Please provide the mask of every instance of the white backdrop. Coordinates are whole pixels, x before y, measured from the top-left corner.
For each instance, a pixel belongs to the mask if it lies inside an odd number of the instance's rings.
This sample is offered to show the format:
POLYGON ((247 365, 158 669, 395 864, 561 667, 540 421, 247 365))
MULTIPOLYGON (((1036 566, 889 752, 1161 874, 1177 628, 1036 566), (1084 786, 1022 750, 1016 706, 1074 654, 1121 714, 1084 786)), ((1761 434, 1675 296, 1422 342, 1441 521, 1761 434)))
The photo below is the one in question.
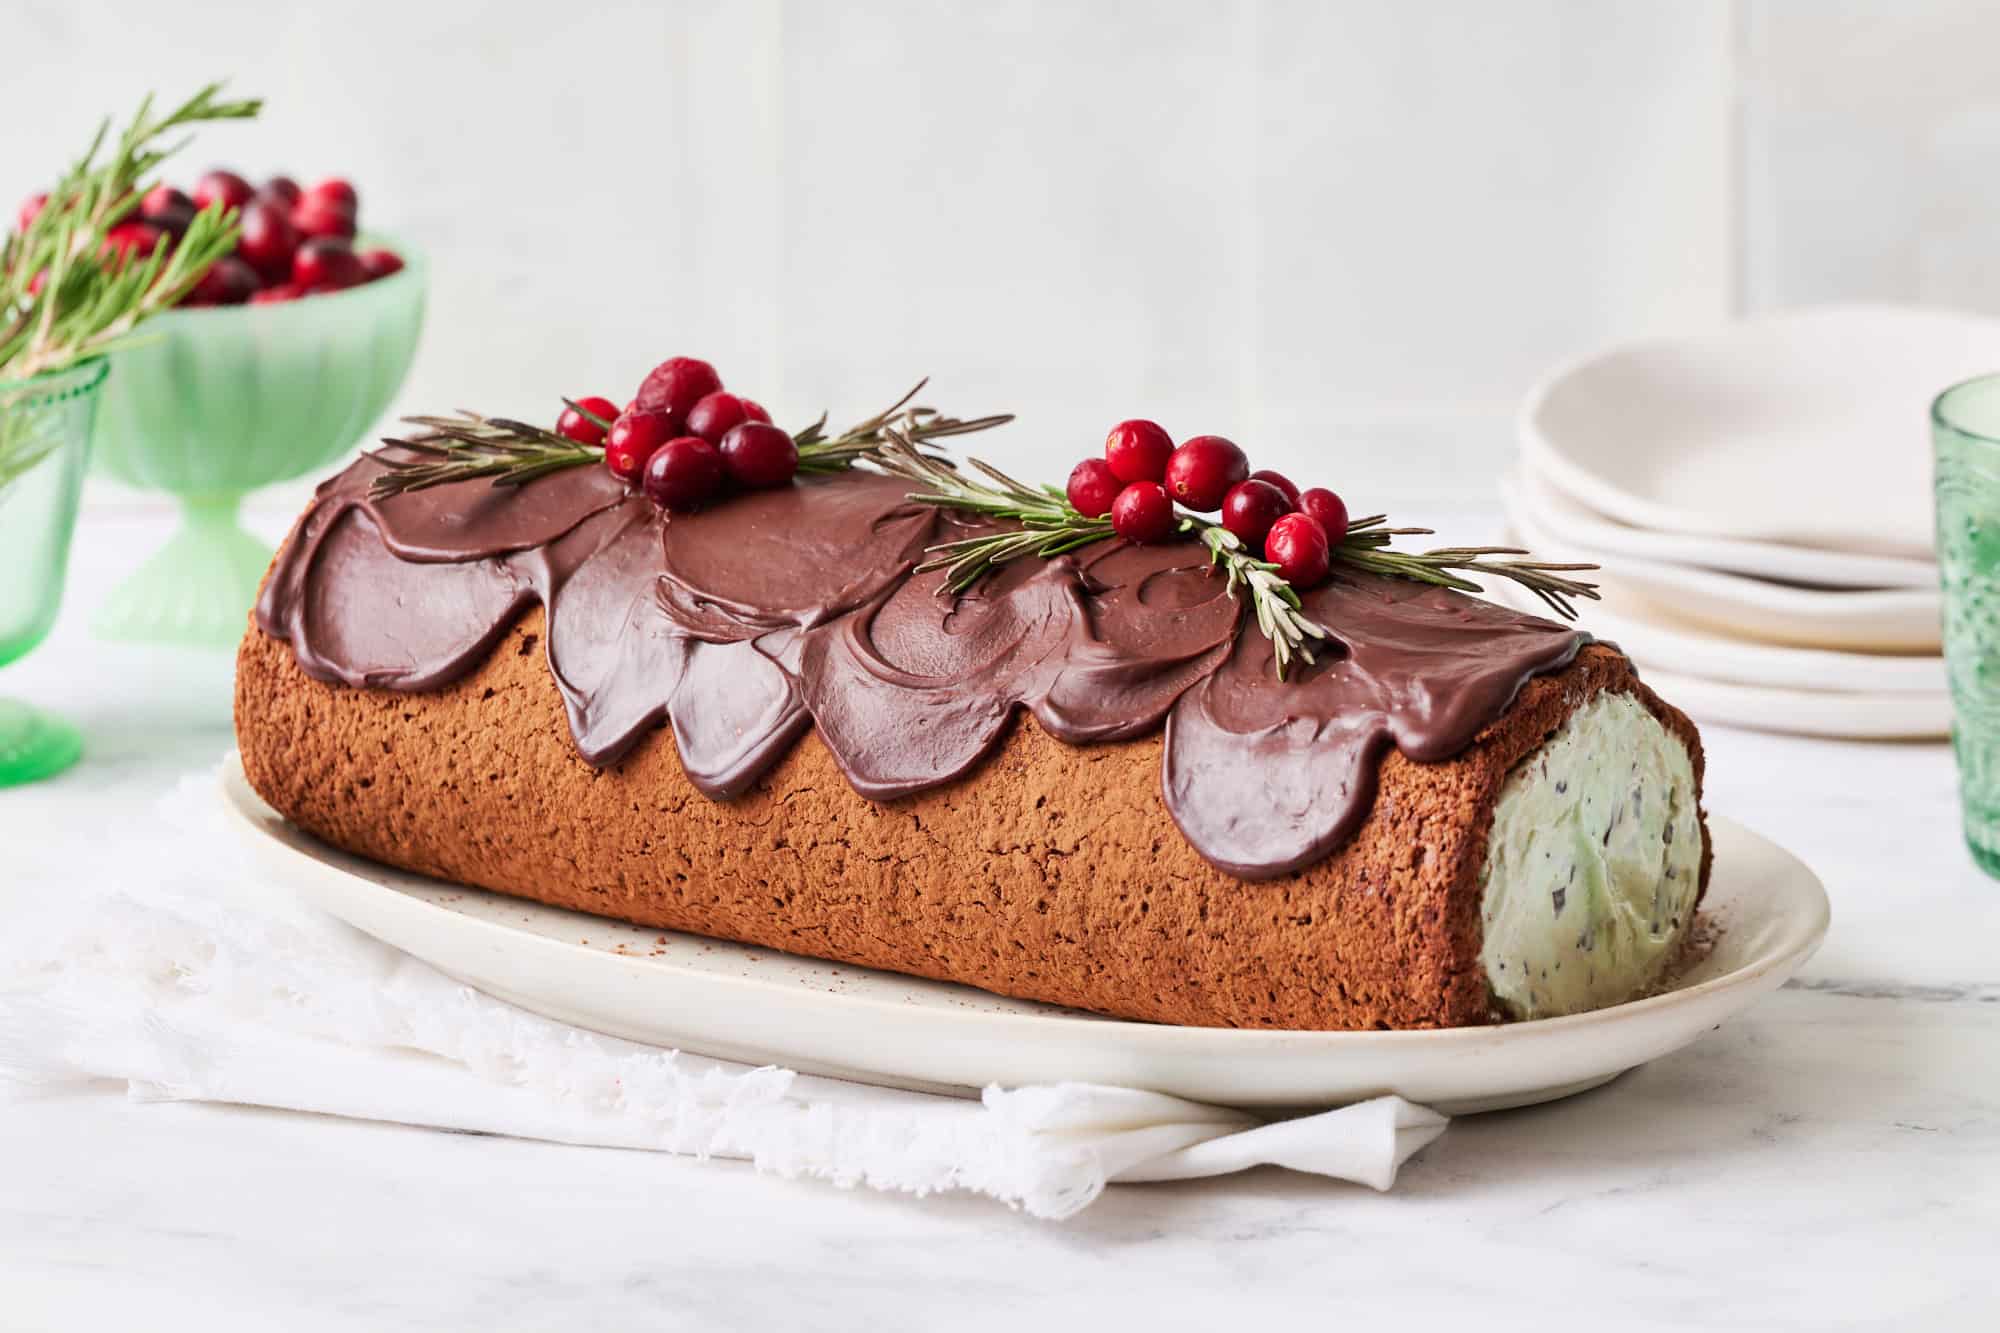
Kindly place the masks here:
POLYGON ((1021 412, 1007 457, 1053 478, 1120 416, 1154 414, 1176 432, 1232 434, 1258 457, 1352 491, 1424 489, 1483 499, 1511 447, 1508 413, 1537 374, 1604 341, 1719 320, 1736 309, 1850 295, 2000 304, 1991 239, 2000 232, 2000 91, 1988 76, 2000 15, 1979 5, 1735 0, 1345 0, 1339 3, 788 0, 662 4, 203 3, 0 1, 10 128, 0 140, 0 185, 22 195, 55 170, 105 110, 125 112, 146 87, 177 97, 211 75, 270 100, 262 123, 210 130, 182 166, 350 175, 363 193, 364 220, 424 248, 433 266, 431 323, 401 406, 546 414, 559 392, 623 394, 665 354, 701 353, 787 420, 861 415, 928 371, 945 406, 1021 412))

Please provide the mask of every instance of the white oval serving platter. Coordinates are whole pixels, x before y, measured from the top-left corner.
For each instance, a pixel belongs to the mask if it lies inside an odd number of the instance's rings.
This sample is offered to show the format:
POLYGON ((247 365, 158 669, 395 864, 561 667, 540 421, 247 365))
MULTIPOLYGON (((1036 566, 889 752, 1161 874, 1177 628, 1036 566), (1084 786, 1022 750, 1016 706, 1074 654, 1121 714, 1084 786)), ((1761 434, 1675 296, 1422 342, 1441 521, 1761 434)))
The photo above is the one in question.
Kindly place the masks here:
POLYGON ((233 757, 223 773, 221 798, 276 891, 292 893, 478 989, 561 1021, 644 1043, 872 1083, 965 1094, 984 1086, 1082 1081, 1146 1088, 1218 1105, 1312 1109, 1393 1092, 1453 1115, 1530 1104, 1580 1092, 1688 1044, 1787 980, 1813 954, 1828 927, 1829 904, 1817 877, 1791 854, 1728 820, 1712 819, 1716 869, 1703 912, 1718 932, 1713 948, 1661 994, 1592 1013, 1512 1025, 1429 1031, 1265 1031, 1166 1026, 1109 1019, 951 985, 613 922, 409 874, 333 849, 286 822, 254 795, 233 757))
POLYGON ((1502 479, 1502 501, 1510 523, 1525 545, 1544 558, 1597 562, 1604 568, 1597 580, 1608 604, 1649 602, 1678 618, 1729 636, 1775 644, 1881 654, 1938 654, 1941 648, 1941 595, 1938 588, 1834 589, 1794 585, 1604 551, 1542 526, 1526 502, 1523 480, 1517 475, 1502 479))
POLYGON ((1659 339, 1618 347, 1560 371, 1530 394, 1519 417, 1522 445, 1535 468, 1600 513, 1641 528, 1921 559, 1934 558, 1928 406, 1940 389, 2000 366, 2000 321, 1935 309, 1856 305, 1809 309, 1751 319, 1703 336, 1659 339))

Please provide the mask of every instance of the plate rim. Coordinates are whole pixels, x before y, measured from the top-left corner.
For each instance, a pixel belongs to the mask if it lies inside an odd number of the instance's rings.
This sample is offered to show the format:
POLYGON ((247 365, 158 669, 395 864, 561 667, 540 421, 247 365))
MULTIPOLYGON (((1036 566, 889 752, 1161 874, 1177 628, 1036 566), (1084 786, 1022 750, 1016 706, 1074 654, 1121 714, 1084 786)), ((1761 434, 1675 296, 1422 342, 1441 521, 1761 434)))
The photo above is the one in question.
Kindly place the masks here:
MULTIPOLYGON (((983 1011, 980 1022, 1033 1033, 1057 1022, 1071 1035, 1087 1027, 1116 1032, 1137 1043, 1170 1043, 1183 1049, 1192 1044, 1245 1053, 1300 1046, 1377 1051, 1484 1045, 1503 1037, 1516 1043, 1561 1039, 1576 1032, 1692 1005, 1738 990, 1753 990, 1774 972, 1793 976, 1821 946, 1831 923, 1831 905, 1820 877, 1794 853, 1735 821, 1709 814, 1711 837, 1721 828, 1730 839, 1746 838, 1789 863, 1790 877, 1809 887, 1802 917, 1792 919, 1782 946, 1735 969, 1700 982, 1583 1013, 1509 1023, 1426 1029, 1372 1030, 1262 1029, 1163 1024, 1117 1018, 1014 997, 998 997, 1037 1007, 1035 1012, 983 1011)), ((417 916, 448 918, 454 925, 475 927, 477 934, 564 955, 663 969, 744 992, 797 1000, 797 985, 775 979, 692 972, 683 964, 578 944, 462 913, 380 883, 341 861, 361 862, 392 874, 426 880, 444 889, 509 897, 491 890, 417 874, 332 847, 278 814, 249 787, 237 752, 232 750, 220 770, 216 790, 233 831, 270 864, 284 858, 297 863, 291 868, 342 877, 381 892, 417 916)), ((686 932, 660 930, 661 934, 703 944, 758 951, 899 980, 961 988, 975 995, 991 996, 978 988, 686 932)), ((855 1012, 890 1012, 903 1021, 960 1021, 962 1016, 937 1008, 871 996, 834 993, 819 998, 855 1012)), ((522 904, 559 912, 567 910, 520 898, 522 904)), ((576 912, 579 918, 627 923, 576 912)))
MULTIPOLYGON (((1582 610, 1582 627, 1598 633, 1601 639, 1618 644, 1642 669, 1652 668, 1713 682, 1809 692, 1870 696, 1914 695, 1935 699, 1947 698, 1949 690, 1941 655, 1867 654, 1845 650, 1727 638, 1698 626, 1671 624, 1649 618, 1633 608, 1592 604, 1582 610), (1879 669, 1897 677, 1886 684, 1879 677, 1865 684, 1852 683, 1862 675, 1879 669), (1806 683, 1804 677, 1831 670, 1841 678, 1834 683, 1806 683)), ((1488 597, 1513 609, 1536 614, 1540 609, 1506 585, 1489 591, 1488 597)))
POLYGON ((1642 664, 1641 678, 1665 695, 1687 698, 1696 713, 1708 712, 1716 724, 1763 732, 1875 741, 1934 741, 1949 738, 1952 705, 1948 693, 1816 690, 1713 679, 1660 666, 1642 664), (1760 720, 1723 719, 1711 705, 1722 699, 1748 710, 1760 720), (1903 719, 1893 726, 1856 724, 1840 717, 1846 714, 1873 719, 1890 712, 1903 719))
MULTIPOLYGON (((1698 591, 1719 600, 1733 600, 1744 609, 1842 623, 1859 617, 1922 613, 1936 615, 1943 602, 1937 585, 1869 587, 1801 586, 1753 575, 1612 549, 1556 530, 1537 514, 1524 471, 1504 473, 1500 482, 1503 510, 1529 543, 1586 558, 1615 561, 1607 568, 1612 575, 1698 591)), ((1862 648, 1835 651, 1866 652, 1862 648)))
POLYGON ((1537 522, 1523 502, 1518 474, 1502 477, 1501 497, 1508 524, 1522 544, 1555 558, 1599 563, 1606 595, 1671 607, 1673 614, 1718 637, 1732 637, 1744 642, 1867 655, 1929 658, 1941 654, 1942 595, 1936 588, 1808 589, 1712 569, 1605 551, 1555 533, 1537 522))
MULTIPOLYGON (((1794 326, 1842 320, 1954 321, 1969 330, 1977 325, 2000 338, 2000 321, 1968 311, 1903 303, 1862 301, 1829 303, 1738 318, 1709 327, 1630 339, 1581 354, 1558 365, 1528 391, 1515 414, 1516 432, 1524 452, 1541 471, 1590 508, 1634 526, 1672 533, 1762 542, 1808 550, 1842 550, 1843 535, 1805 522, 1746 524, 1737 516, 1705 514, 1629 491, 1589 470, 1558 447, 1542 428, 1541 419, 1548 400, 1558 388, 1599 364, 1655 349, 1704 343, 1794 326)), ((1892 536, 1875 543, 1866 553, 1914 559, 1934 559, 1934 551, 1892 536)))
POLYGON ((1518 506, 1545 529, 1577 545, 1610 554, 1757 580, 1809 583, 1834 592, 1935 589, 1939 578, 1935 561, 1909 556, 1825 550, 1752 538, 1639 527, 1592 508, 1586 500, 1565 489, 1560 480, 1539 469, 1537 458, 1525 450, 1502 475, 1502 488, 1515 490, 1518 506), (1703 555, 1690 546, 1710 548, 1703 555))

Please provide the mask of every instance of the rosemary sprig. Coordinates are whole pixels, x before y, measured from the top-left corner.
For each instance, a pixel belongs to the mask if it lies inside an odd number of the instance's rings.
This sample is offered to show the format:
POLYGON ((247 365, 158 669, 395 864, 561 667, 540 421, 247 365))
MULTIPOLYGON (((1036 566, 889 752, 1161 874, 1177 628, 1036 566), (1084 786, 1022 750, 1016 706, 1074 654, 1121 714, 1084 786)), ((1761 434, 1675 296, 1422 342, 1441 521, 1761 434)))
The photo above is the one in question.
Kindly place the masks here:
POLYGON ((527 423, 463 412, 453 417, 415 416, 403 419, 425 430, 408 438, 386 438, 383 444, 415 457, 403 457, 378 448, 366 455, 385 468, 370 485, 370 497, 377 500, 443 485, 489 477, 495 486, 517 487, 567 468, 602 461, 603 446, 585 445, 527 423))
POLYGON ((44 207, 25 229, 9 234, 0 249, 0 378, 23 379, 128 346, 138 325, 183 299, 214 261, 232 249, 236 235, 234 211, 214 206, 198 214, 178 243, 141 261, 105 251, 106 233, 136 208, 154 168, 186 144, 187 138, 165 142, 172 131, 207 122, 254 117, 262 107, 259 100, 222 101, 220 84, 211 84, 171 111, 155 116, 149 95, 101 163, 111 122, 102 123, 88 148, 50 192, 44 207))
POLYGON ((1198 530, 1200 540, 1211 550, 1211 564, 1226 571, 1226 591, 1233 596, 1239 584, 1249 592, 1251 609, 1260 629, 1273 644, 1275 675, 1283 680, 1294 656, 1311 664, 1315 659, 1311 643, 1328 637, 1327 629, 1304 616, 1298 592, 1279 574, 1277 564, 1251 556, 1241 539, 1218 524, 1186 517, 1181 524, 1182 531, 1198 530))
POLYGON ((4 501, 7 488, 16 480, 32 470, 67 441, 69 435, 62 429, 61 405, 26 405, 32 390, 0 390, 0 501, 4 501))
MULTIPOLYGON (((377 449, 368 454, 386 470, 371 483, 371 497, 379 499, 415 490, 485 478, 500 486, 518 486, 566 468, 602 461, 602 445, 585 445, 526 423, 463 411, 455 417, 409 417, 404 420, 425 430, 410 438, 386 438, 383 444, 419 456, 412 458, 377 449)), ((1012 420, 1011 414, 998 414, 966 420, 944 415, 931 408, 910 405, 928 381, 924 379, 885 410, 831 439, 825 434, 826 415, 795 435, 801 473, 821 474, 845 471, 858 461, 876 461, 875 452, 893 437, 912 447, 938 439, 989 429, 1012 420)), ((565 397, 564 404, 606 429, 612 424, 565 397)))
MULTIPOLYGON (((966 459, 964 472, 922 453, 893 426, 884 428, 885 442, 853 456, 918 487, 907 496, 913 502, 1009 520, 1019 527, 935 544, 917 570, 946 570, 943 591, 961 593, 1007 562, 1030 556, 1048 558, 1113 537, 1109 521, 1084 517, 1055 487, 1029 487, 979 459, 966 459)), ((1468 574, 1506 578, 1527 587, 1564 619, 1575 619, 1574 598, 1597 599, 1596 585, 1564 577, 1596 566, 1493 558, 1530 554, 1512 547, 1451 547, 1416 553, 1389 549, 1395 537, 1429 534, 1431 529, 1389 527, 1383 514, 1354 520, 1345 538, 1330 553, 1334 562, 1358 570, 1475 593, 1483 589, 1468 574)), ((1299 593, 1280 575, 1278 564, 1255 557, 1238 537, 1211 519, 1182 515, 1178 531, 1195 536, 1208 548, 1212 564, 1224 571, 1230 596, 1242 589, 1258 627, 1273 644, 1275 671, 1282 680, 1295 660, 1314 661, 1314 643, 1328 637, 1328 630, 1305 615, 1299 593)))
POLYGON ((826 438, 826 414, 793 437, 799 453, 799 472, 821 474, 845 471, 858 461, 876 461, 870 456, 894 434, 917 446, 939 439, 978 432, 1006 424, 1014 419, 1012 414, 996 414, 965 420, 946 416, 929 407, 910 405, 928 383, 927 376, 888 408, 833 438, 826 438))
MULTIPOLYGON (((924 450, 937 439, 989 429, 1013 419, 1005 413, 963 421, 911 403, 927 382, 921 381, 890 407, 836 437, 827 437, 824 417, 794 435, 802 473, 832 473, 863 465, 910 483, 910 502, 1002 520, 1013 526, 931 545, 915 571, 944 570, 943 592, 962 594, 1006 563, 1025 558, 1052 558, 1114 537, 1109 519, 1085 517, 1056 486, 1029 486, 977 457, 955 465, 924 450)), ((602 460, 603 446, 584 445, 526 423, 465 412, 455 417, 407 417, 425 433, 384 442, 398 452, 371 452, 384 470, 370 485, 376 499, 484 477, 501 486, 518 486, 561 470, 602 460)), ((1357 518, 1330 554, 1335 562, 1352 569, 1474 593, 1482 590, 1472 576, 1505 577, 1531 590, 1564 619, 1575 618, 1574 599, 1598 597, 1595 585, 1564 576, 1596 566, 1493 557, 1525 557, 1530 553, 1513 547, 1447 547, 1419 553, 1391 549, 1395 537, 1430 534, 1430 528, 1389 527, 1385 514, 1357 518)), ((1235 535, 1211 519, 1182 514, 1178 530, 1204 544, 1231 597, 1245 598, 1259 629, 1273 643, 1275 672, 1282 680, 1295 661, 1314 662, 1316 645, 1331 633, 1306 615, 1300 593, 1285 580, 1277 563, 1259 558, 1235 535)))
POLYGON ((944 589, 955 594, 971 587, 1001 565, 1025 556, 1051 558, 1113 536, 1109 520, 1084 518, 1058 491, 1031 488, 978 459, 967 459, 967 466, 986 480, 971 479, 946 464, 919 451, 916 440, 893 425, 884 427, 885 440, 861 457, 879 469, 920 487, 907 497, 914 502, 1017 522, 1019 529, 942 542, 927 549, 928 559, 917 566, 917 572, 945 569, 944 589))
POLYGON ((1563 619, 1576 619, 1575 599, 1600 600, 1596 584, 1563 577, 1567 573, 1594 571, 1598 566, 1587 563, 1563 563, 1521 559, 1491 560, 1491 556, 1531 556, 1524 548, 1499 546, 1449 547, 1422 552, 1406 552, 1387 549, 1396 536, 1431 535, 1431 528, 1388 528, 1386 516, 1377 514, 1351 521, 1347 536, 1331 554, 1341 563, 1367 572, 1413 580, 1475 594, 1483 591, 1483 585, 1455 571, 1508 579, 1531 591, 1563 619))
MULTIPOLYGON (((1001 565, 1023 557, 1049 558, 1109 539, 1114 533, 1109 520, 1086 518, 1055 487, 1032 488, 978 458, 965 460, 970 476, 919 452, 912 442, 891 428, 886 441, 865 457, 870 464, 919 487, 907 497, 913 502, 1015 522, 1020 527, 931 545, 916 571, 945 570, 944 591, 955 594, 971 588, 1001 565)), ((1237 536, 1206 520, 1182 518, 1181 532, 1198 532, 1214 564, 1226 573, 1226 590, 1233 598, 1243 588, 1259 627, 1273 643, 1277 673, 1282 680, 1294 657, 1313 661, 1311 641, 1326 637, 1326 631, 1302 614, 1299 597, 1271 563, 1252 556, 1237 536)))

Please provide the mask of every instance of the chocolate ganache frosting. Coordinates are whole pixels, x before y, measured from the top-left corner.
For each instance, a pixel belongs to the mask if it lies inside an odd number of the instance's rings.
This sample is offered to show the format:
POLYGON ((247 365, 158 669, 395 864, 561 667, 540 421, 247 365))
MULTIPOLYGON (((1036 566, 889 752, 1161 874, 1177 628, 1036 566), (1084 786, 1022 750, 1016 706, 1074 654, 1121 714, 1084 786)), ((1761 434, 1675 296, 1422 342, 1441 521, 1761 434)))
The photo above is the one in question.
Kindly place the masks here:
POLYGON ((860 471, 737 496, 698 514, 665 516, 601 468, 577 467, 511 490, 476 481, 370 499, 380 464, 366 458, 324 484, 290 536, 256 608, 261 629, 289 642, 307 674, 346 686, 433 690, 473 670, 531 603, 546 608, 546 652, 580 756, 597 767, 613 763, 654 726, 669 724, 690 781, 715 800, 739 795, 813 726, 859 794, 886 801, 962 777, 1001 741, 1018 707, 1065 743, 1087 744, 1165 729, 1163 786, 1168 810, 1195 847, 1220 869, 1249 880, 1285 874, 1329 854, 1366 819, 1388 745, 1421 762, 1450 758, 1503 713, 1528 677, 1567 666, 1589 636, 1440 588, 1342 571, 1303 595, 1305 613, 1331 632, 1315 663, 1276 680, 1271 649, 1195 542, 1142 546, 1110 541, 1050 560, 1016 560, 964 594, 942 594, 942 572, 913 573, 927 545, 989 529, 992 523, 908 502, 906 481, 860 471))

